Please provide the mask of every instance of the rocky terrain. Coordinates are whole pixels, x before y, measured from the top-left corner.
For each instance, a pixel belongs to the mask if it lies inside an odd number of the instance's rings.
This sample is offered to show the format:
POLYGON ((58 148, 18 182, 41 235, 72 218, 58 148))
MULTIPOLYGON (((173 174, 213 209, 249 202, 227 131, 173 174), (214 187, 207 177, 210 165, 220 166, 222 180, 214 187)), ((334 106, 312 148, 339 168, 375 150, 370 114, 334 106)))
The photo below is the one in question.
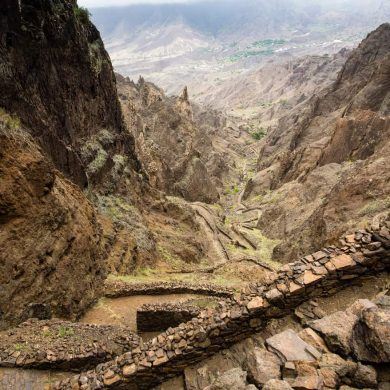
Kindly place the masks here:
POLYGON ((302 103, 337 79, 338 73, 348 57, 349 51, 344 48, 334 55, 310 55, 296 58, 276 59, 270 59, 262 66, 222 79, 215 85, 211 83, 205 83, 201 85, 194 83, 189 83, 189 88, 194 90, 196 100, 202 103, 224 111, 237 118, 246 119, 253 130, 258 129, 265 133, 269 127, 274 127, 281 116, 287 115, 292 108, 302 103))
POLYGON ((273 251, 275 258, 286 259, 330 241, 350 226, 364 225, 371 217, 389 208, 388 165, 389 145, 388 140, 389 128, 389 52, 388 41, 390 30, 389 24, 384 24, 372 33, 351 53, 334 83, 309 99, 307 103, 297 106, 294 111, 280 119, 278 124, 261 142, 256 174, 248 183, 243 198, 262 204, 258 226, 270 237, 279 238, 283 236, 285 241, 273 251), (270 205, 266 198, 272 197, 274 201, 270 205))
POLYGON ((354 51, 344 50, 333 56, 307 57, 259 69, 248 77, 250 88, 239 89, 241 79, 221 97, 219 109, 192 103, 191 89, 182 85, 178 96, 167 96, 162 89, 142 77, 136 82, 115 73, 98 31, 90 21, 88 12, 73 0, 7 0, 0 14, 0 232, 0 389, 247 389, 292 389, 301 390, 344 389, 387 389, 389 385, 390 344, 389 290, 390 244, 389 197, 389 118, 390 24, 379 25, 354 51), (288 105, 262 106, 249 116, 239 111, 265 100, 288 99, 288 105), (221 110, 226 101, 233 107, 234 116, 221 110), (236 107, 242 94, 243 107, 236 107))

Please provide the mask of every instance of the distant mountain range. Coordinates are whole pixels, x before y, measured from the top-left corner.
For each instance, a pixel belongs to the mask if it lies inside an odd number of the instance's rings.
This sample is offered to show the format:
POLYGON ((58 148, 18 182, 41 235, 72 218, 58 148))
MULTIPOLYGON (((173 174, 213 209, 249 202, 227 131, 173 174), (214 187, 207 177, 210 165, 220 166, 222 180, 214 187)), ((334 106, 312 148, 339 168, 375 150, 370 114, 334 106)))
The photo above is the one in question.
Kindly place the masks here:
POLYGON ((309 2, 302 0, 277 0, 273 1, 261 0, 217 0, 175 4, 141 4, 124 7, 98 8, 91 10, 94 23, 98 26, 117 72, 136 79, 140 74, 164 87, 169 92, 178 93, 187 82, 195 77, 201 81, 220 78, 225 79, 231 74, 251 68, 274 56, 281 58, 311 54, 335 53, 343 47, 353 47, 371 30, 381 23, 390 20, 390 0, 314 0, 309 2))

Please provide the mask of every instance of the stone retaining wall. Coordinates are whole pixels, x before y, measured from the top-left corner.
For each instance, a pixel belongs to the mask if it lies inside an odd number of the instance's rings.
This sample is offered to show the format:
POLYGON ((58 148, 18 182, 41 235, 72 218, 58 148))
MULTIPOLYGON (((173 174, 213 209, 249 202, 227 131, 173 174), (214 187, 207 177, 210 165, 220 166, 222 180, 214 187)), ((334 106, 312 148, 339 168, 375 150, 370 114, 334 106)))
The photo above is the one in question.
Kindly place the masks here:
POLYGON ((166 282, 138 283, 131 283, 120 280, 107 280, 105 283, 105 290, 104 295, 109 298, 114 298, 138 295, 153 295, 176 294, 193 294, 223 297, 232 297, 235 291, 230 288, 209 284, 191 285, 193 284, 178 281, 166 282))
POLYGON ((162 331, 188 321, 197 316, 198 316, 201 310, 200 308, 190 303, 183 302, 183 303, 148 304, 141 306, 137 311, 137 330, 140 332, 149 332, 162 331))
POLYGON ((80 371, 92 368, 98 364, 104 362, 135 348, 140 346, 142 341, 139 336, 133 333, 127 328, 111 325, 100 325, 76 323, 57 319, 47 320, 30 319, 14 328, 0 332, 0 367, 28 368, 66 370, 80 371))
POLYGON ((112 361, 99 365, 93 370, 56 384, 55 389, 104 388, 149 389, 161 382, 182 373, 184 368, 199 361, 261 329, 269 319, 282 316, 306 300, 316 296, 332 294, 342 287, 350 284, 364 274, 375 274, 390 267, 390 221, 389 220, 371 230, 361 230, 343 237, 341 241, 341 247, 330 246, 283 267, 273 282, 269 286, 252 285, 232 298, 220 301, 217 308, 204 310, 195 318, 174 328, 170 328, 141 347, 128 352, 112 361))

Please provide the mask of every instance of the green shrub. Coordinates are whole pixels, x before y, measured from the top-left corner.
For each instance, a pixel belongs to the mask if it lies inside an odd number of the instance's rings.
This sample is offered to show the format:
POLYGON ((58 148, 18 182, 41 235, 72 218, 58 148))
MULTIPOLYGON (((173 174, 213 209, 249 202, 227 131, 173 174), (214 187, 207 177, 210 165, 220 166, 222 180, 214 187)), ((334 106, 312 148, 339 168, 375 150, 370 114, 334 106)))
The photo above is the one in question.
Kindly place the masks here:
POLYGON ((8 114, 4 109, 0 108, 0 120, 11 130, 16 130, 20 129, 21 125, 20 119, 18 117, 14 116, 8 114))
POLYGON ((88 9, 84 7, 80 7, 76 6, 74 9, 74 14, 79 21, 83 24, 88 24, 90 19, 91 14, 89 10, 88 9))
POLYGON ((22 351, 26 349, 26 345, 21 343, 18 343, 14 344, 14 347, 15 351, 22 351))
POLYGON ((262 128, 256 131, 251 132, 251 135, 253 139, 258 140, 262 139, 266 134, 266 133, 262 128))

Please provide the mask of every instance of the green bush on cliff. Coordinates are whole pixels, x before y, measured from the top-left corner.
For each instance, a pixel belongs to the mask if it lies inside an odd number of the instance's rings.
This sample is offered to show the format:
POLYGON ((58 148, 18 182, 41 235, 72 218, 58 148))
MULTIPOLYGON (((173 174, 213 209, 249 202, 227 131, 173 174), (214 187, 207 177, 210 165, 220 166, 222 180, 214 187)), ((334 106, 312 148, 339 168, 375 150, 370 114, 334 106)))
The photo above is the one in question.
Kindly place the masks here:
POLYGON ((85 24, 89 23, 90 18, 91 14, 89 10, 88 9, 84 7, 80 7, 76 6, 74 9, 74 14, 79 21, 83 24, 85 24))
POLYGON ((258 140, 262 139, 266 134, 266 131, 262 128, 259 129, 251 132, 251 135, 253 139, 258 140))
POLYGON ((0 121, 1 121, 11 130, 16 130, 20 129, 21 125, 20 119, 18 117, 14 116, 8 114, 4 109, 0 108, 0 121))

